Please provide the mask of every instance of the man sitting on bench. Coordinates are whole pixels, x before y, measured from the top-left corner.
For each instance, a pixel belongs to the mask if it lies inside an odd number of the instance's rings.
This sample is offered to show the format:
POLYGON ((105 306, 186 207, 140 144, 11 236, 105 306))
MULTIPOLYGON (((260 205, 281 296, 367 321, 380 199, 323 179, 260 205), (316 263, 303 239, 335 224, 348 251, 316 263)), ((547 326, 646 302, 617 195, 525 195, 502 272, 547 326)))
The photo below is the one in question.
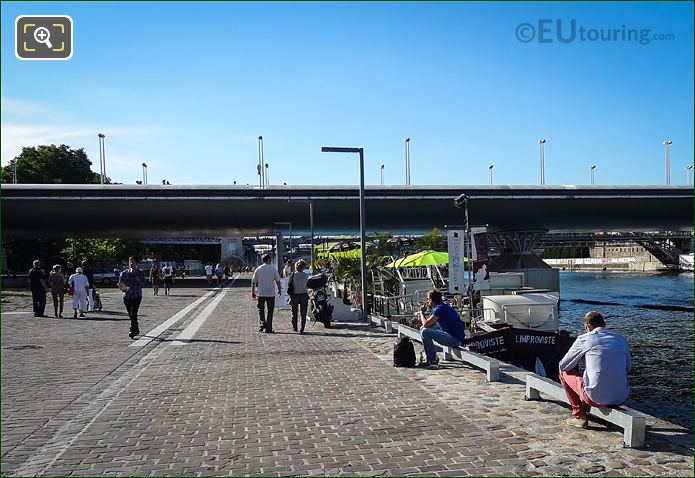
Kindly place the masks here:
POLYGON ((604 319, 599 312, 591 311, 584 316, 585 334, 578 336, 568 352, 559 362, 560 380, 572 408, 571 417, 566 420, 567 424, 584 429, 588 423, 583 406, 599 407, 621 405, 628 399, 629 389, 627 374, 632 366, 627 341, 623 335, 606 329, 604 319), (582 358, 585 362, 585 369, 582 376, 575 368, 582 358))
POLYGON ((446 346, 458 347, 465 338, 465 334, 463 324, 457 312, 450 306, 442 301, 442 294, 436 290, 429 290, 427 303, 422 306, 420 310, 420 317, 422 325, 420 332, 421 337, 426 356, 426 361, 419 366, 430 369, 436 369, 438 366, 437 351, 433 341, 446 346), (425 315, 431 308, 431 314, 429 318, 425 315))

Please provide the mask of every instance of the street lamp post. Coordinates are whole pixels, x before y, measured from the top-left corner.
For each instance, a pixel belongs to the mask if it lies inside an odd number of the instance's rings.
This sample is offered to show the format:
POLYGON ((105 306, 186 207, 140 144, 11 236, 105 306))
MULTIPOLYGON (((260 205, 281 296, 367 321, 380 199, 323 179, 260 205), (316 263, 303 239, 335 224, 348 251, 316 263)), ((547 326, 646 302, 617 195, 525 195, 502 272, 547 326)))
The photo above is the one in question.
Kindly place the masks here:
POLYGON ((384 169, 385 165, 383 163, 380 168, 381 178, 381 186, 384 186, 384 169))
POLYGON ((17 168, 18 158, 16 158, 12 160, 12 176, 13 184, 17 184, 17 168))
POLYGON ((671 183, 670 178, 670 147, 672 143, 671 139, 663 142, 665 146, 665 183, 668 187, 671 183))
POLYGON ((411 182, 410 163, 410 159, 409 148, 410 138, 408 137, 404 139, 405 155, 405 185, 410 187, 411 182))
POLYGON ((265 185, 266 187, 269 186, 269 164, 267 163, 265 163, 265 185))
POLYGON ((99 148, 100 160, 101 180, 101 184, 104 184, 106 175, 105 168, 105 135, 102 133, 98 133, 99 148))
POLYGON ((540 167, 540 183, 541 185, 545 185, 544 162, 544 145, 546 142, 546 140, 542 138, 538 140, 539 147, 540 167))
POLYGON ((265 181, 264 171, 263 164, 264 166, 263 153, 263 137, 259 135, 258 139, 259 149, 259 163, 257 168, 259 177, 259 184, 260 188, 263 188, 265 181))
POLYGON ((691 184, 691 175, 690 171, 693 167, 693 165, 692 164, 685 166, 686 177, 687 185, 690 186, 691 184))
MULTIPOLYGON (((366 255, 365 217, 364 170, 364 152, 363 148, 337 147, 322 147, 321 152, 350 153, 359 153, 360 181, 359 197, 360 207, 360 225, 361 247, 361 277, 362 321, 368 321, 367 298, 367 290, 366 255)), ((409 142, 409 138, 407 138, 405 143, 409 142)))
POLYGON ((147 186, 147 165, 144 161, 142 164, 143 172, 143 185, 147 186))
POLYGON ((488 168, 489 170, 489 185, 492 186, 493 184, 493 169, 494 165, 492 164, 490 164, 488 168))
POLYGON ((594 164, 590 166, 590 184, 593 186, 595 183, 595 175, 594 177, 596 165, 594 164))

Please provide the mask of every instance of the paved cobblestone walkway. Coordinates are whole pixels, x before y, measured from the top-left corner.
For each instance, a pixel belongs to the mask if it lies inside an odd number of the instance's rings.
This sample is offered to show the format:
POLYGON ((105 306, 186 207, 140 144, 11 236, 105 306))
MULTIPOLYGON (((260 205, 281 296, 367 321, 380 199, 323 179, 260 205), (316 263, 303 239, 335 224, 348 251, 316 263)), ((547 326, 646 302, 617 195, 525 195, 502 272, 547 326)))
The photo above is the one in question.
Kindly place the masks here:
MULTIPOLYGON (((650 436, 648 450, 627 450, 620 447, 622 432, 597 425, 588 430, 569 430, 561 425, 568 410, 555 403, 523 401, 523 387, 511 373, 502 383, 488 384, 481 372, 459 363, 448 363, 442 371, 393 369, 390 354, 394 337, 356 323, 337 324, 335 330, 309 324, 303 337, 292 332, 287 310, 275 318, 276 335, 258 333, 255 303, 249 299, 248 277, 228 289, 216 291, 171 328, 144 347, 130 347, 127 317, 117 291, 103 295, 107 313, 91 314, 87 320, 33 318, 30 312, 2 316, 2 475, 228 476, 233 475, 418 475, 441 476, 619 475, 690 476, 693 467, 692 434, 676 431, 670 435, 683 438, 686 444, 650 436), (192 339, 179 346, 174 338, 213 302, 222 298, 192 339)), ((150 331, 204 294, 205 289, 174 289, 172 296, 144 297, 140 330, 150 331)))

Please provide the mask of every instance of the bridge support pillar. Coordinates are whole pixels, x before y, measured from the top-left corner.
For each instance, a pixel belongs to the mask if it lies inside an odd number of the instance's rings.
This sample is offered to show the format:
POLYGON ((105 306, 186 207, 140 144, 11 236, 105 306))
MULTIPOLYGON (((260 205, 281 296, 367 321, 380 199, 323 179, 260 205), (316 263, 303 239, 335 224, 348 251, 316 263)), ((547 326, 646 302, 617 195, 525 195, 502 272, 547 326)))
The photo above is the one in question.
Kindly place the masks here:
POLYGON ((282 274, 284 266, 284 252, 285 252, 283 235, 281 233, 277 233, 275 237, 276 237, 276 250, 277 268, 280 275, 282 278, 282 274))
POLYGON ((222 263, 229 264, 233 266, 246 265, 246 261, 244 258, 243 236, 234 236, 232 237, 227 237, 221 238, 220 244, 221 246, 220 258, 222 263))

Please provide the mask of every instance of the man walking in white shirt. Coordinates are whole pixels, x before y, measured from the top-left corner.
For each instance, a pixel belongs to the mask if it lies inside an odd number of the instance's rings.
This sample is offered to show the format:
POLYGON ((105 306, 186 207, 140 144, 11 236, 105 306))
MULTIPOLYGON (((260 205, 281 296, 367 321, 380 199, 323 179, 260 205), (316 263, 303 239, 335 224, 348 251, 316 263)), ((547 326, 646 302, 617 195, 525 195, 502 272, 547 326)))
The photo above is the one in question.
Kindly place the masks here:
POLYGON ((257 305, 259 312, 259 332, 274 333, 272 325, 273 316, 275 301, 276 287, 277 285, 277 296, 281 296, 281 286, 280 277, 277 271, 271 264, 271 259, 270 255, 266 254, 262 258, 263 264, 255 270, 252 279, 252 298, 259 300, 257 305), (267 307, 267 317, 265 311, 265 307, 267 307))
POLYGON ((164 281, 165 291, 165 295, 169 295, 171 288, 173 284, 173 269, 169 262, 166 262, 164 267, 162 269, 162 273, 164 281))
POLYGON ((628 373, 631 367, 631 360, 627 340, 623 335, 606 329, 604 319, 600 313, 592 311, 585 315, 584 320, 585 334, 579 336, 566 354, 559 362, 560 380, 572 408, 572 416, 565 421, 570 425, 584 429, 588 424, 585 411, 582 407, 586 405, 596 407, 620 405, 626 401, 629 394, 628 373), (585 365, 583 376, 575 368, 583 358, 585 365))

